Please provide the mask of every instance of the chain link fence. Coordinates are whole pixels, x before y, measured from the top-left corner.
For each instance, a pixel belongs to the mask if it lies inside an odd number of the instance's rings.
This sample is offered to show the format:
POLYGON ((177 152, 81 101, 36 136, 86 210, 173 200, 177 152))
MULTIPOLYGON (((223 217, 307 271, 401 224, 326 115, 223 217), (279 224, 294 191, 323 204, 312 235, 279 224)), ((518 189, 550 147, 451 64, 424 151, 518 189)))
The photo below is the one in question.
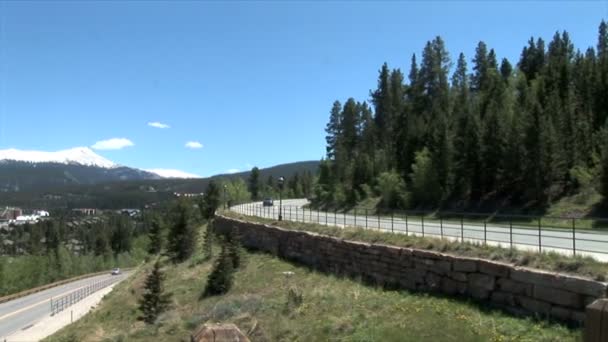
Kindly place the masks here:
POLYGON ((357 207, 347 211, 320 211, 301 206, 285 205, 279 207, 276 203, 272 206, 264 206, 258 202, 231 206, 231 210, 241 214, 278 220, 279 212, 284 220, 342 227, 356 227, 394 233, 418 236, 430 236, 455 240, 497 245, 506 247, 540 251, 555 251, 575 255, 591 255, 603 260, 608 260, 608 219, 594 218, 573 218, 537 216, 444 212, 402 211, 388 211, 381 213, 371 209, 357 207))
POLYGON ((51 317, 85 298, 94 293, 121 280, 124 276, 116 276, 111 278, 96 281, 92 283, 77 289, 65 295, 55 298, 51 298, 50 305, 51 303, 51 317))

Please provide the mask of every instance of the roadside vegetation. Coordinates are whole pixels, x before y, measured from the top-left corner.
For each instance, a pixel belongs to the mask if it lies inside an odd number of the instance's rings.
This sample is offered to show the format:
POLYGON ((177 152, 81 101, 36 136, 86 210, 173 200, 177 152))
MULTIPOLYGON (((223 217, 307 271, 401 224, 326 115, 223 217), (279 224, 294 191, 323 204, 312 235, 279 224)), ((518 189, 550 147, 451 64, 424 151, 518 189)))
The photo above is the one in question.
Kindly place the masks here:
MULTIPOLYGON (((103 299, 100 306, 85 317, 48 338, 46 342, 85 341, 184 341, 201 324, 215 322, 234 323, 253 341, 324 341, 328 340, 365 341, 575 341, 581 338, 580 330, 572 330, 560 325, 528 318, 516 318, 472 302, 404 291, 389 291, 364 285, 358 281, 327 275, 298 266, 261 253, 242 252, 240 266, 232 273, 233 279, 232 286, 222 294, 200 296, 209 285, 213 271, 221 261, 221 253, 211 260, 204 255, 203 248, 199 246, 196 253, 187 261, 175 265, 168 259, 163 259, 165 276, 164 287, 172 296, 166 311, 159 315, 152 325, 138 319, 140 312, 138 299, 142 297, 148 272, 144 269, 119 285, 103 299)), ((214 250, 221 251, 221 243, 213 243, 214 250)), ((151 262, 145 269, 152 268, 151 262)))
POLYGON ((31 225, 16 226, 8 234, 2 236, 4 242, 11 241, 2 246, 0 257, 0 296, 7 295, 57 281, 85 274, 108 270, 114 267, 133 267, 145 259, 148 240, 146 235, 147 223, 140 219, 133 219, 125 215, 110 214, 93 219, 73 218, 55 218, 31 225))
POLYGON ((377 231, 361 228, 350 227, 342 228, 309 223, 286 221, 247 216, 230 211, 223 211, 222 214, 231 217, 242 219, 249 221, 270 224, 288 229, 312 232, 349 240, 431 250, 465 256, 476 257, 511 263, 517 265, 590 277, 597 280, 604 281, 608 280, 608 264, 600 262, 590 257, 576 256, 569 256, 553 252, 546 252, 540 253, 467 242, 458 242, 445 239, 398 234, 377 231))
MULTIPOLYGON (((405 291, 391 291, 366 285, 360 281, 325 274, 286 262, 267 254, 246 252, 238 243, 238 229, 222 234, 215 233, 210 224, 201 225, 191 220, 186 220, 188 226, 195 226, 200 228, 178 230, 195 232, 193 252, 186 258, 178 258, 171 251, 171 242, 160 251, 150 250, 150 258, 154 258, 105 297, 97 308, 83 318, 47 338, 45 342, 85 341, 187 341, 191 333, 203 323, 234 323, 253 341, 318 341, 335 340, 358 341, 411 341, 430 340, 453 341, 575 341, 580 339, 581 331, 548 321, 514 317, 475 302, 405 291)), ((207 196, 199 205, 202 217, 212 221, 216 208, 221 204, 219 188, 211 183, 206 192, 207 196)), ((171 241, 174 229, 169 229, 164 239, 171 241)), ((178 215, 175 224, 181 224, 178 215)))

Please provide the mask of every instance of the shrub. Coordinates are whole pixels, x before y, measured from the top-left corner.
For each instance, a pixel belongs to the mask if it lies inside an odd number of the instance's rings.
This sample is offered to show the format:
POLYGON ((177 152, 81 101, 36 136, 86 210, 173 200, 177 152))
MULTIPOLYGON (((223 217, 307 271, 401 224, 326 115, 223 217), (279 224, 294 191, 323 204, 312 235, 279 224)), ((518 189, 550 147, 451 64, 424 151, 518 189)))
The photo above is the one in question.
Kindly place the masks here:
POLYGON ((400 175, 393 171, 381 173, 378 177, 377 188, 381 198, 380 206, 384 208, 397 208, 406 206, 405 199, 406 199, 405 192, 405 184, 400 175))

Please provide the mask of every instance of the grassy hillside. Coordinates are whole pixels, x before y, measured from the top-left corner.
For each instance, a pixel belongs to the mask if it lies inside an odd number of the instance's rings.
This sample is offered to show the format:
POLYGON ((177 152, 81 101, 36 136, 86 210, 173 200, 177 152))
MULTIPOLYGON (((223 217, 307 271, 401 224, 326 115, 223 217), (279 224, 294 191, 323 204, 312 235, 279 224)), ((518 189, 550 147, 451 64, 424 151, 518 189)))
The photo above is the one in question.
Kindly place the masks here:
POLYGON ((512 317, 498 311, 494 311, 470 302, 404 291, 388 291, 363 285, 359 282, 320 273, 260 253, 246 253, 244 265, 235 273, 235 285, 227 295, 200 299, 212 261, 201 262, 200 255, 180 265, 166 265, 166 288, 173 293, 171 309, 160 317, 155 325, 146 325, 138 319, 137 299, 141 294, 146 271, 140 271, 128 280, 122 283, 102 301, 100 306, 84 318, 45 340, 49 342, 84 341, 186 341, 193 330, 204 322, 233 322, 254 341, 325 341, 330 340, 353 341, 574 341, 580 339, 580 331, 549 323, 512 317), (289 288, 302 294, 303 302, 299 305, 288 299, 289 288), (284 272, 294 272, 288 277, 284 272))

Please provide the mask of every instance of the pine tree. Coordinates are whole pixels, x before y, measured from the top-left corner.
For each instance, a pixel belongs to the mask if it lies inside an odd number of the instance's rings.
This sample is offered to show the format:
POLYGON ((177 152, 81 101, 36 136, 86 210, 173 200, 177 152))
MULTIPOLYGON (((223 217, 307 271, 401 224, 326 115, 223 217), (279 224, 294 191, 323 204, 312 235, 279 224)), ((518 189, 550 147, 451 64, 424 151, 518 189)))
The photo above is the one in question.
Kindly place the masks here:
POLYGON ((210 296, 224 294, 228 292, 232 286, 233 282, 234 272, 233 261, 231 257, 226 243, 223 241, 220 254, 211 272, 208 277, 206 287, 203 294, 205 296, 210 296))
POLYGON ((197 241, 197 234, 193 225, 190 221, 191 216, 190 207, 187 202, 182 200, 174 207, 174 222, 169 231, 167 251, 175 263, 176 262, 182 262, 191 257, 194 252, 197 241))
POLYGON ((199 205, 201 212, 202 217, 207 220, 212 219, 215 215, 216 210, 219 208, 220 202, 220 190, 214 180, 211 180, 207 186, 202 202, 199 205))
POLYGON ((464 54, 460 53, 455 71, 452 78, 452 96, 453 94, 452 116, 455 123, 453 164, 454 182, 454 194, 459 197, 469 192, 470 185, 469 176, 471 171, 467 166, 467 153, 471 152, 467 149, 466 142, 470 137, 467 134, 470 112, 470 106, 469 89, 466 60, 464 54))
POLYGON ((599 26, 598 33, 597 56, 597 63, 596 70, 597 68, 596 85, 596 121, 597 127, 603 127, 608 118, 608 97, 605 95, 608 94, 608 24, 603 19, 599 26))
POLYGON ((59 247, 61 242, 61 238, 57 223, 53 220, 44 221, 45 238, 45 242, 47 253, 53 251, 57 250, 59 247))
POLYGON ((501 62, 500 69, 500 73, 503 80, 507 83, 508 83, 510 78, 511 78, 513 72, 513 68, 510 62, 505 58, 503 58, 501 62))
POLYGON ((326 139, 326 151, 328 159, 334 159, 337 147, 338 139, 341 134, 341 116, 342 106, 339 101, 335 101, 332 106, 330 113, 330 118, 325 130, 327 134, 326 139))
POLYGON ((160 262, 156 261, 153 268, 146 278, 144 288, 144 292, 142 297, 140 300, 140 304, 139 308, 142 313, 141 319, 148 324, 154 324, 159 315, 167 309, 169 305, 171 295, 165 292, 163 284, 165 276, 161 269, 160 262))
POLYGON ((212 227, 212 223, 208 223, 206 227, 204 236, 202 253, 205 260, 211 259, 213 256, 213 247, 214 235, 212 227))
POLYGON ((165 228, 164 222, 160 216, 154 215, 150 220, 150 227, 148 235, 150 242, 148 248, 148 253, 152 255, 157 255, 162 251, 165 240, 164 234, 165 228))
POLYGON ((524 73, 528 82, 532 82, 537 76, 543 68, 545 61, 545 50, 544 41, 539 38, 536 42, 532 36, 528 42, 528 46, 523 49, 518 66, 520 70, 524 73))
POLYGON ((390 86, 391 88, 390 72, 387 63, 384 63, 379 71, 378 84, 377 89, 370 94, 375 108, 375 115, 374 119, 378 134, 377 138, 381 148, 383 148, 388 143, 385 133, 388 132, 392 113, 391 112, 392 106, 391 91, 390 86))
POLYGON ((108 237, 106 232, 108 228, 103 224, 99 224, 94 227, 93 233, 94 235, 94 251, 95 255, 99 256, 104 255, 110 251, 110 246, 108 237))
POLYGON ((608 198, 608 135, 604 133, 602 144, 602 150, 600 162, 600 178, 599 191, 604 198, 604 202, 606 202, 608 198))
POLYGON ((253 167, 250 174, 249 179, 248 189, 251 194, 252 200, 256 201, 259 200, 260 188, 260 175, 259 170, 257 167, 253 167))
POLYGON ((112 227, 112 232, 110 240, 112 249, 116 254, 130 251, 132 246, 133 230, 132 221, 124 215, 116 216, 111 218, 110 223, 112 227))
POLYGON ((487 45, 482 41, 480 41, 476 48, 475 56, 473 60, 474 66, 473 68, 474 72, 471 76, 471 90, 474 92, 478 92, 483 90, 487 88, 489 68, 488 56, 487 45))
POLYGON ((443 117, 438 117, 435 122, 433 131, 433 135, 429 139, 429 147, 434 166, 436 170, 436 175, 441 189, 441 193, 445 195, 451 191, 452 181, 452 168, 451 164, 452 160, 452 140, 448 130, 447 118, 443 117))
POLYGON ((226 237, 226 240, 225 240, 227 251, 232 262, 233 269, 237 269, 241 266, 242 262, 242 256, 243 254, 241 249, 240 239, 241 237, 239 233, 238 228, 234 227, 229 233, 226 237))
MULTIPOLYGON (((505 135, 506 145, 504 148, 504 159, 503 163, 504 167, 503 184, 505 188, 509 190, 509 194, 514 201, 519 201, 525 186, 523 182, 524 176, 524 159, 526 152, 523 142, 524 141, 525 113, 520 110, 514 110, 510 118, 507 119, 505 125, 505 135)), ((514 86, 518 91, 527 92, 527 82, 523 74, 519 74, 515 81, 514 86)), ((517 104, 514 104, 514 108, 518 108, 517 104)))

